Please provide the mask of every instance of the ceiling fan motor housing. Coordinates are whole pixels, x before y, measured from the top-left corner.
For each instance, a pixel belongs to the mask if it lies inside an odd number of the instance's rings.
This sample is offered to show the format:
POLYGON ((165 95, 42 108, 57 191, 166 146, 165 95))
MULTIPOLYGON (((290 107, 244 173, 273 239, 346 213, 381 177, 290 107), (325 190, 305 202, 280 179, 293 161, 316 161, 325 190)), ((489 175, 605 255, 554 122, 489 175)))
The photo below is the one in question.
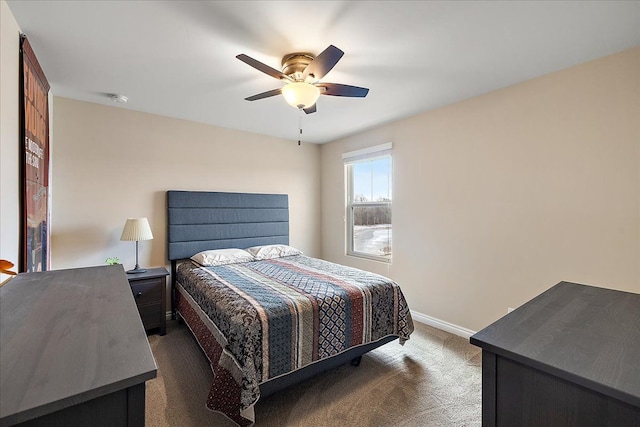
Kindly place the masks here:
MULTIPOLYGON (((295 81, 303 81, 303 72, 310 63, 315 59, 315 54, 299 52, 289 54, 283 57, 282 62, 282 73, 289 76, 295 81)), ((315 77, 311 73, 309 76, 311 81, 316 81, 315 77)))

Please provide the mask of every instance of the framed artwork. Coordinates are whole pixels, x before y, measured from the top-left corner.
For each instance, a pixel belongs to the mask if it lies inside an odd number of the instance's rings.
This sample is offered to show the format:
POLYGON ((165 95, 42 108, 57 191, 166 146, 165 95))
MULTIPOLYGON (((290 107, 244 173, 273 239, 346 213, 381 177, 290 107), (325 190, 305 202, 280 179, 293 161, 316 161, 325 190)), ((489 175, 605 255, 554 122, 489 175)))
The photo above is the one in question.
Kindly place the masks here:
POLYGON ((20 38, 21 71, 20 76, 20 93, 21 147, 20 151, 21 197, 21 227, 20 234, 21 256, 19 272, 35 272, 48 270, 49 263, 49 211, 49 113, 48 94, 50 86, 25 35, 20 38))

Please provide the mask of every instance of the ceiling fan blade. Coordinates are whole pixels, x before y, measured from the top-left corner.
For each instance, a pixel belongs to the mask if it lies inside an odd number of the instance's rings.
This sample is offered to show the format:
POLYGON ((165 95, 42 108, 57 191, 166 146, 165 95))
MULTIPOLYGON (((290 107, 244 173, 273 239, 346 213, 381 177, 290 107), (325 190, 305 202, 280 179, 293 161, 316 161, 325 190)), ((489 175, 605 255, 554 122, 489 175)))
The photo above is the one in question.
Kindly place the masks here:
POLYGON ((307 108, 303 109, 303 111, 307 114, 315 113, 317 111, 316 104, 313 104, 313 105, 307 108))
POLYGON ((344 54, 344 52, 338 48, 332 45, 331 45, 321 53, 307 66, 303 72, 303 77, 312 76, 316 81, 319 80, 327 74, 336 64, 344 54))
POLYGON ((245 98, 245 100, 249 101, 253 101, 270 97, 278 95, 282 94, 281 93, 281 89, 275 89, 269 91, 258 94, 245 98))
POLYGON ((325 90, 321 90, 321 94, 326 95, 336 96, 353 97, 366 97, 369 91, 368 88, 332 83, 319 83, 315 85, 325 90))
POLYGON ((291 81, 291 78, 286 75, 280 71, 273 68, 244 54, 240 54, 235 57, 260 71, 277 79, 282 80, 286 80, 291 81))

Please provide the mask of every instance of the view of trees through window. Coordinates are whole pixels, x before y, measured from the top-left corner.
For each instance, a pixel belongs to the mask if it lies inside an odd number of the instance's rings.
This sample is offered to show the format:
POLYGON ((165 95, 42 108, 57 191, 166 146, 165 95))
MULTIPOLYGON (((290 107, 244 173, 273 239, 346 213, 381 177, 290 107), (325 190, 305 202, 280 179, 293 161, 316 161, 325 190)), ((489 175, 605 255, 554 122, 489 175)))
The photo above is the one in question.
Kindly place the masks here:
POLYGON ((372 257, 390 260, 392 251, 392 237, 391 206, 392 202, 391 167, 391 156, 384 157, 354 162, 350 169, 351 190, 350 211, 351 243, 350 252, 355 255, 361 254, 372 257))

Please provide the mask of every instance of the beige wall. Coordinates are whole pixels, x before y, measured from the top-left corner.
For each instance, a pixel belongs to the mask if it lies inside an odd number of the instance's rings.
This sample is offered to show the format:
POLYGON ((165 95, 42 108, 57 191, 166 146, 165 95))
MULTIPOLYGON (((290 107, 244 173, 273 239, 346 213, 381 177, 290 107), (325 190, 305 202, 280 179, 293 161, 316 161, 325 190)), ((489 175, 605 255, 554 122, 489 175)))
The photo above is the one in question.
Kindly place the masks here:
POLYGON ((636 48, 358 134, 321 147, 322 183, 322 256, 327 259, 388 275, 400 283, 412 310, 467 329, 478 330, 505 314, 508 307, 517 307, 561 280, 565 280, 640 293, 640 48, 636 48), (344 174, 341 153, 390 141, 393 145, 394 186, 393 227, 393 261, 391 265, 344 256, 344 174))
MULTIPOLYGON (((6 2, 1 0, 0 5, 0 258, 12 261, 17 267, 19 251, 19 148, 19 45, 20 30, 6 2)), ((0 283, 5 280, 8 276, 0 274, 0 283)))
POLYGON ((119 241, 126 217, 148 217, 154 236, 154 240, 140 243, 140 266, 162 266, 168 264, 166 256, 166 190, 230 191, 289 194, 291 244, 313 256, 320 256, 319 146, 290 141, 154 115, 58 97, 54 97, 54 110, 55 143, 52 157, 53 167, 52 248, 52 267, 56 269, 104 264, 106 257, 118 256, 127 270, 135 265, 135 243, 119 241))

